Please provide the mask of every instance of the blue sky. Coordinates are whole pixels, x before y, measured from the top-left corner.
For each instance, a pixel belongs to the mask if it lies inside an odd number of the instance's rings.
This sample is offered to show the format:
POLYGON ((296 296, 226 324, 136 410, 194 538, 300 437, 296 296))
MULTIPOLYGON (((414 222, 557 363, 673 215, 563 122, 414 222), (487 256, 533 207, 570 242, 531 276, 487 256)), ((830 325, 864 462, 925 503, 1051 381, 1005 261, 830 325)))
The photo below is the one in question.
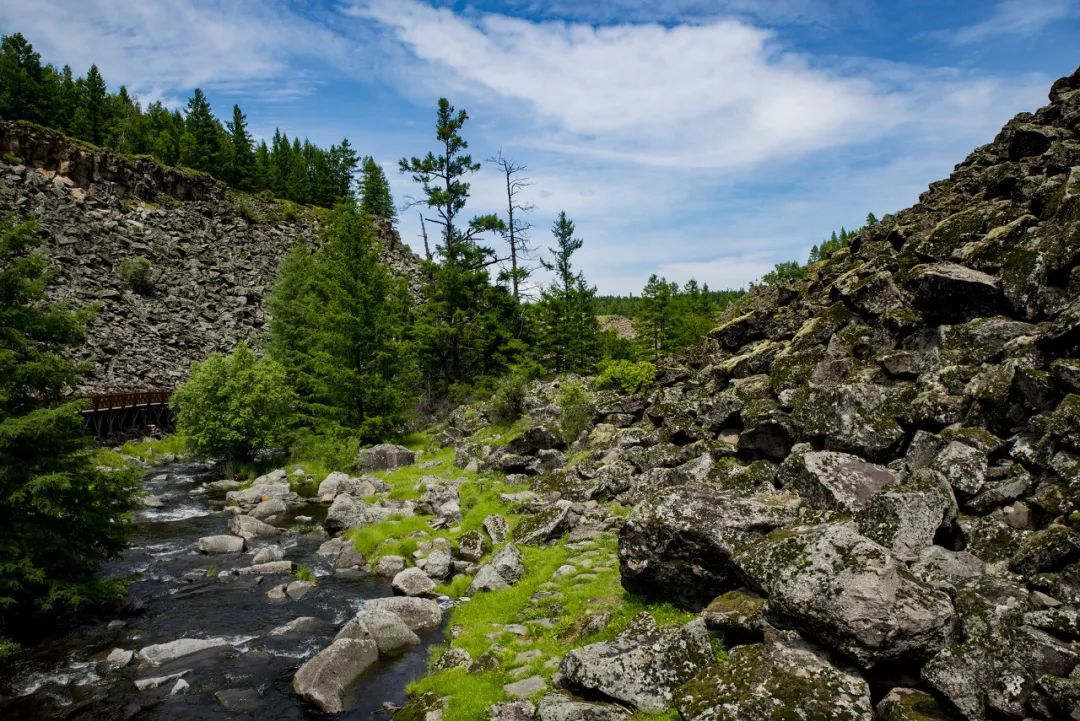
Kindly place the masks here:
MULTIPOLYGON (((204 88, 220 116, 239 101, 258 135, 270 136, 276 126, 324 145, 346 137, 385 166, 400 204, 417 191, 396 169, 396 159, 431 149, 434 105, 442 94, 472 115, 465 133, 477 160, 501 151, 529 168, 535 242, 546 247, 553 215, 566 209, 585 242, 579 263, 601 292, 638 292, 652 271, 682 282, 693 276, 715 288, 742 286, 784 259, 800 258, 834 228, 858 226, 869 210, 881 215, 911 205, 931 181, 944 177, 976 146, 989 141, 1008 117, 1043 105, 1050 83, 1080 64, 1080 0, 1003 0, 996 2, 829 0, 473 0, 296 0, 284 4, 239 0, 0 0, 0 29, 25 33, 46 59, 82 72, 95 61, 111 85, 125 84, 142 98, 181 104, 195 86, 204 88)), ((474 178, 469 212, 501 212, 500 177, 488 166, 474 178)), ((420 246, 415 210, 399 223, 405 242, 420 246)))

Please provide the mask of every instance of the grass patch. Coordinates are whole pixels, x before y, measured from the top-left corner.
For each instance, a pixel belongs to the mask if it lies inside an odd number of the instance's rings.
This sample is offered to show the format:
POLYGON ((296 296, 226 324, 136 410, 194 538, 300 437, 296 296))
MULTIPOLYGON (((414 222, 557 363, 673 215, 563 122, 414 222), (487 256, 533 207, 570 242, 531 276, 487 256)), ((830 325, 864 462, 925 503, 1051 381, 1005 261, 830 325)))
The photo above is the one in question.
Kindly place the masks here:
POLYGON ((294 574, 297 581, 310 582, 315 582, 315 575, 311 566, 302 564, 297 567, 294 574))
POLYGON ((397 516, 368 526, 347 530, 345 536, 354 542, 354 546, 369 562, 386 555, 398 555, 407 557, 417 549, 420 539, 410 536, 417 532, 431 533, 428 516, 397 516))
POLYGON ((21 652, 21 646, 16 642, 6 637, 0 636, 0 660, 7 659, 15 656, 21 652))
MULTIPOLYGON (((488 651, 496 654, 501 670, 470 673, 460 668, 433 673, 409 686, 410 696, 430 692, 450 698, 445 721, 481 718, 488 706, 506 699, 502 686, 533 674, 549 679, 557 667, 549 663, 572 648, 617 636, 639 612, 648 611, 662 627, 690 622, 695 615, 666 604, 652 604, 623 590, 616 560, 616 538, 608 535, 589 546, 570 548, 565 541, 550 547, 521 547, 527 574, 515 587, 478 595, 451 611, 450 625, 463 630, 450 643, 467 651, 474 659, 488 651), (591 615, 604 612, 612 614, 608 625, 586 636, 581 635, 582 622, 591 615), (531 630, 527 639, 499 628, 510 623, 524 624, 531 630), (566 564, 577 564, 581 572, 557 578, 554 571, 566 564), (541 650, 540 656, 520 664, 514 661, 519 652, 541 650), (540 619, 551 626, 528 623, 540 619), (584 559, 590 559, 592 568, 585 568, 584 559), (541 591, 553 594, 535 598, 541 591)), ((643 720, 662 721, 679 718, 672 712, 634 716, 643 720)), ((433 652, 433 660, 442 652, 441 648, 433 652)), ((456 580, 439 590, 456 584, 456 580)))
POLYGON ((136 458, 152 465, 161 462, 166 456, 173 456, 178 460, 185 460, 189 457, 184 437, 179 434, 173 434, 160 439, 146 439, 139 441, 130 441, 120 446, 120 453, 136 458))

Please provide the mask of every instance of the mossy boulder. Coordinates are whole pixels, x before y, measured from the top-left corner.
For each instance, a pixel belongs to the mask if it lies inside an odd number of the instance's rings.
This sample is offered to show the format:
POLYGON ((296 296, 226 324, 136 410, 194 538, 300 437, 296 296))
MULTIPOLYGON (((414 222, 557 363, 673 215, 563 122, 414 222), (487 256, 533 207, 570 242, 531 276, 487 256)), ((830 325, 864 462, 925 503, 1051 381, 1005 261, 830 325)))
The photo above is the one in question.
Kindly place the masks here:
POLYGON ((778 481, 785 489, 799 494, 811 508, 844 512, 854 512, 863 508, 874 494, 886 487, 898 485, 901 479, 899 474, 885 467, 870 463, 854 455, 828 451, 815 451, 808 444, 800 444, 792 449, 792 453, 779 468, 778 481))
POLYGON ((896 403, 891 389, 879 385, 862 383, 831 386, 813 387, 796 403, 793 419, 802 440, 820 443, 830 450, 852 453, 871 460, 884 458, 897 449, 904 438, 904 431, 895 419, 896 403))
POLYGON ((868 683, 854 671, 836 667, 822 654, 790 633, 766 643, 741 646, 732 650, 727 661, 711 666, 680 688, 676 695, 676 705, 682 718, 688 721, 803 721, 825 719, 832 721, 869 721, 873 718, 868 683))

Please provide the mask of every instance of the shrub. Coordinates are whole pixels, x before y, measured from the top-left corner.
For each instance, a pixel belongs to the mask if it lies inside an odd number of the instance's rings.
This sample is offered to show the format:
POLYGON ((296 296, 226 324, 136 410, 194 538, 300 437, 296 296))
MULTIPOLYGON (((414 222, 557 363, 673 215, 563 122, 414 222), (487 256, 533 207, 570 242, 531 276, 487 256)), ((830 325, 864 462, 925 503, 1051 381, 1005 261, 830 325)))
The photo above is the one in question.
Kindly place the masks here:
POLYGON ((524 403, 528 382, 526 375, 522 372, 514 371, 500 379, 497 384, 490 402, 492 420, 498 423, 509 423, 518 419, 524 411, 524 403))
POLYGON ((133 290, 137 292, 145 292, 152 287, 150 276, 152 267, 150 261, 141 255, 133 258, 125 258, 120 264, 118 271, 120 278, 133 290))
POLYGON ((597 388, 603 389, 618 388, 629 394, 642 392, 652 385, 656 374, 656 369, 653 363, 647 361, 633 362, 626 360, 618 360, 603 364, 595 382, 597 388))
POLYGON ((193 366, 191 376, 175 393, 170 402, 175 415, 178 430, 187 440, 192 451, 203 456, 220 456, 230 459, 251 460, 258 449, 274 447, 284 442, 295 402, 295 395, 287 383, 285 371, 280 365, 268 359, 258 360, 245 343, 241 342, 229 356, 216 353, 193 366))
POLYGON ((575 381, 569 381, 562 384, 557 401, 559 409, 559 415, 560 430, 564 440, 570 444, 577 439, 581 432, 590 426, 594 415, 594 409, 591 397, 582 384, 575 381))

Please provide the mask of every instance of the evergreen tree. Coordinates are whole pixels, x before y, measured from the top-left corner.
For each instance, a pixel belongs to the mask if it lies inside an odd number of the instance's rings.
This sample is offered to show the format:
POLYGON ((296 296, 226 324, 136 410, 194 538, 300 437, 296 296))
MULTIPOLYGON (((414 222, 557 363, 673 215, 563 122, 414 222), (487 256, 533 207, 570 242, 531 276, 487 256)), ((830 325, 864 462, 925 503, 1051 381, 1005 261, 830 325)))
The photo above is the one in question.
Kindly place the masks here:
POLYGON ((334 178, 334 202, 344 200, 352 195, 353 184, 355 173, 360 161, 358 156, 351 146, 347 138, 344 138, 338 146, 331 146, 329 153, 329 159, 334 178))
POLYGON ((75 113, 72 130, 76 136, 95 144, 102 144, 105 140, 105 135, 108 111, 106 106, 108 93, 105 82, 96 65, 91 65, 86 77, 77 82, 80 101, 75 113))
POLYGON ((392 225, 396 224, 397 216, 388 181, 382 169, 371 156, 367 156, 362 160, 360 188, 361 202, 360 208, 362 212, 389 221, 392 225))
POLYGON ((188 102, 184 122, 184 129, 180 145, 180 161, 184 166, 212 174, 220 174, 221 138, 222 130, 220 124, 213 114, 209 103, 203 92, 197 88, 188 102))
POLYGON ((42 67, 40 55, 34 51, 32 46, 23 35, 16 33, 0 38, 0 117, 8 119, 24 119, 40 123, 47 123, 50 109, 47 104, 49 98, 45 97, 43 91, 44 68, 42 67))
POLYGON ((253 187, 254 177, 254 164, 255 160, 252 139, 247 129, 247 118, 239 106, 234 104, 232 118, 227 124, 229 137, 230 159, 228 182, 235 187, 243 189, 249 189, 253 187))
POLYGON ((0 629, 9 630, 17 619, 32 612, 65 610, 107 597, 119 596, 123 582, 101 580, 95 576, 100 563, 123 549, 139 485, 136 473, 102 469, 94 459, 93 445, 84 434, 79 402, 65 403, 60 399, 64 390, 76 381, 78 368, 61 353, 82 341, 87 313, 74 313, 44 300, 47 259, 34 248, 41 242, 31 225, 0 225, 0 513, 0 629))
POLYGON ((574 237, 575 225, 562 211, 551 229, 557 245, 549 249, 553 260, 540 260, 544 268, 554 273, 554 280, 542 293, 538 306, 541 347, 544 359, 555 372, 571 371, 588 372, 593 370, 600 353, 599 325, 595 314, 595 289, 587 284, 582 273, 573 271, 572 255, 582 247, 583 241, 574 237))
POLYGON ((641 298, 640 325, 643 331, 640 336, 646 354, 654 360, 671 350, 671 336, 674 313, 672 298, 678 291, 678 286, 652 273, 649 278, 642 292, 641 298))
POLYGON ((523 349, 514 336, 522 334, 523 320, 506 289, 491 286, 487 268, 497 261, 492 250, 478 245, 477 237, 484 232, 505 230, 504 224, 494 215, 476 216, 464 228, 458 219, 468 199, 469 183, 463 179, 480 168, 465 151, 468 145, 459 133, 468 116, 465 111, 456 111, 443 97, 438 104, 436 134, 440 147, 439 156, 429 152, 424 158, 401 159, 400 169, 423 187, 425 198, 422 202, 437 216, 428 219, 442 227, 443 242, 436 248, 441 263, 428 263, 425 272, 425 302, 419 312, 416 331, 421 367, 433 390, 445 390, 454 384, 476 376, 499 374, 523 349))
POLYGON ((304 415, 308 424, 318 426, 328 420, 357 430, 365 440, 376 440, 403 430, 416 380, 407 337, 409 305, 403 279, 393 277, 380 258, 381 242, 369 217, 362 214, 353 201, 339 205, 325 231, 322 246, 313 258, 300 248, 289 256, 271 300, 270 352, 284 367, 300 396, 308 400, 304 415))

